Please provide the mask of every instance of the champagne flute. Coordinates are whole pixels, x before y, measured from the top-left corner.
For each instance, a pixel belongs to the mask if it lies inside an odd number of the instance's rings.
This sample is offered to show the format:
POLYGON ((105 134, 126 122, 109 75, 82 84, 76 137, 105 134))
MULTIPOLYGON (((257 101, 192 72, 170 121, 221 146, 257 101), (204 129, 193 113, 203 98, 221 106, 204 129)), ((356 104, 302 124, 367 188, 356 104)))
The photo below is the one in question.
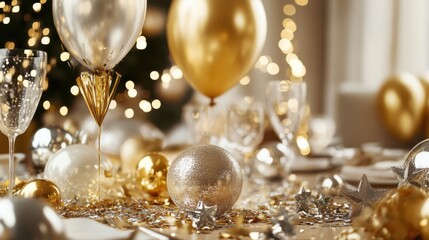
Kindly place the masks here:
POLYGON ((274 130, 277 135, 285 146, 285 154, 290 161, 293 161, 295 157, 295 150, 291 144, 294 138, 304 114, 304 110, 306 102, 306 97, 307 87, 305 82, 279 81, 274 80, 269 82, 266 88, 266 103, 269 119, 274 130))
POLYGON ((33 117, 38 105, 42 93, 44 80, 46 76, 47 64, 47 53, 42 51, 23 49, 0 49, 0 131, 8 137, 9 147, 9 184, 8 195, 12 197, 15 178, 15 171, 14 150, 16 137, 26 131, 33 117))
POLYGON ((241 156, 240 162, 246 176, 249 176, 251 172, 249 161, 256 146, 260 144, 263 139, 265 126, 264 121, 264 111, 263 104, 259 102, 254 102, 250 103, 243 101, 235 104, 231 104, 228 110, 226 120, 226 137, 232 149, 238 150, 241 156))

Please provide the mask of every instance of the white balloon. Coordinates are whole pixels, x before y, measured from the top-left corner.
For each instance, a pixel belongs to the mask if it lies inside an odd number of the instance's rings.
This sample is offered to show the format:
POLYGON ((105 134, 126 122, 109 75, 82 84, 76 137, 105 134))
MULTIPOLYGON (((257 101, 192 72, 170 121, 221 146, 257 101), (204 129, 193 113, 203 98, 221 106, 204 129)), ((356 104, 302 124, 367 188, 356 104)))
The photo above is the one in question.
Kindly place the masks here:
POLYGON ((142 29, 146 12, 147 0, 53 0, 52 5, 54 23, 62 42, 70 53, 74 57, 83 65, 92 70, 110 70, 124 58, 134 44, 142 29))
MULTIPOLYGON (((98 163, 98 153, 97 149, 91 146, 83 144, 73 144, 56 152, 48 161, 45 166, 44 175, 46 179, 50 180, 56 184, 60 190, 63 201, 71 200, 75 199, 84 201, 87 199, 96 199, 97 195, 98 163)), ((103 155, 101 155, 101 162, 102 174, 104 169, 109 170, 109 160, 103 155)))

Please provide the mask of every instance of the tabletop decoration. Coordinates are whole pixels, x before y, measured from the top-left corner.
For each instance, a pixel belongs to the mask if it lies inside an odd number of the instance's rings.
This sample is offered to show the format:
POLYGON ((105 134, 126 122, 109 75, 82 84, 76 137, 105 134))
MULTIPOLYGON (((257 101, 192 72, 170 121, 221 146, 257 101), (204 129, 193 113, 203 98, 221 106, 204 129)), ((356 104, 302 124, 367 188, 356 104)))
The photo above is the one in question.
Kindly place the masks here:
POLYGON ((142 157, 139 161, 136 168, 137 182, 142 188, 146 192, 150 194, 155 196, 163 193, 167 191, 167 185, 166 181, 168 170, 169 164, 167 158, 161 154, 156 152, 152 152, 142 157))
POLYGON ((216 219, 215 215, 217 210, 217 206, 207 206, 203 201, 199 201, 197 206, 195 210, 191 211, 188 212, 192 220, 192 225, 195 229, 200 230, 212 230, 216 228, 216 219))
POLYGON ((230 153, 224 149, 214 145, 195 145, 185 150, 171 163, 167 177, 167 186, 169 195, 175 204, 182 210, 193 210, 200 200, 210 206, 217 206, 216 216, 220 216, 234 205, 240 195, 243 183, 242 171, 238 163, 230 153))
POLYGON ((426 187, 426 183, 429 171, 429 168, 421 168, 417 169, 415 165, 414 161, 410 162, 410 163, 403 167, 392 167, 392 170, 394 173, 399 182, 398 187, 400 187, 408 185, 412 185, 420 188, 424 188, 426 187))
POLYGON ((25 183, 19 190, 16 195, 20 197, 42 199, 48 204, 53 207, 58 206, 62 204, 61 199, 61 194, 59 188, 51 181, 44 179, 34 179, 25 183))
POLYGON ((271 218, 272 228, 271 227, 273 236, 277 239, 288 239, 288 237, 293 236, 296 234, 294 229, 294 225, 290 222, 288 213, 285 209, 284 207, 280 207, 278 213, 271 218))
POLYGON ((386 192, 386 190, 374 190, 371 186, 365 174, 364 174, 361 179, 359 183, 357 191, 346 188, 341 191, 342 195, 349 199, 351 203, 351 210, 349 216, 352 219, 360 214, 364 207, 369 207, 382 197, 386 192))
POLYGON ((270 141, 272 142, 268 142, 262 143, 258 150, 256 151, 254 160, 251 163, 251 167, 253 171, 253 174, 257 174, 261 178, 267 181, 271 181, 280 180, 284 178, 288 175, 291 163, 288 158, 284 157, 287 151, 286 147, 280 142, 270 141))
POLYGON ((343 232, 340 239, 350 239, 349 236, 359 236, 353 239, 429 239, 429 233, 428 229, 429 219, 429 215, 427 208, 429 201, 429 196, 427 192, 412 185, 408 185, 397 188, 390 191, 381 199, 372 206, 365 208, 362 214, 353 220, 353 229, 343 232))
POLYGON ((5 198, 0 200, 0 239, 43 239, 62 240, 66 240, 64 223, 54 210, 39 200, 22 198, 5 198))
POLYGON ((101 137, 101 127, 111 101, 118 85, 121 76, 116 72, 113 69, 127 54, 134 45, 137 38, 140 34, 142 29, 146 13, 146 0, 142 1, 135 1, 131 0, 121 1, 116 1, 106 5, 104 0, 93 1, 65 0, 53 0, 52 7, 54 24, 61 40, 65 47, 73 58, 71 62, 75 67, 80 64, 84 68, 80 75, 76 80, 78 86, 88 108, 93 118, 96 122, 98 126, 98 166, 97 189, 96 193, 100 201, 101 177, 101 149, 100 145, 101 137))
MULTIPOLYGON (((56 152, 48 161, 45 167, 44 172, 45 178, 55 183, 58 187, 60 189, 62 200, 66 202, 70 200, 81 200, 84 202, 88 199, 95 200, 99 198, 97 185, 98 181, 98 163, 97 150, 91 146, 83 144, 75 144, 66 147, 56 152)), ((102 164, 101 166, 103 170, 109 170, 109 163, 107 158, 102 154, 102 164)))
POLYGON ((297 206, 297 210, 298 212, 302 211, 308 213, 309 209, 309 205, 312 199, 311 190, 307 190, 303 187, 301 187, 301 188, 297 194, 295 196, 297 206))
POLYGON ((333 199, 333 197, 331 196, 326 196, 322 194, 320 194, 318 198, 315 200, 315 204, 318 210, 319 214, 325 214, 329 213, 330 208, 329 207, 331 206, 333 199))
POLYGON ((47 69, 47 53, 42 51, 26 49, 12 49, 0 48, 0 100, 1 104, 0 113, 0 130, 8 139, 9 167, 8 171, 9 175, 9 196, 12 196, 15 183, 15 142, 17 137, 25 132, 29 126, 32 119, 35 113, 43 91, 47 69))
POLYGON ((173 60, 182 71, 186 79, 197 91, 210 98, 211 105, 215 104, 214 99, 237 84, 252 67, 259 56, 265 41, 267 29, 267 22, 264 8, 261 0, 241 0, 232 2, 227 0, 212 1, 208 0, 179 0, 172 2, 169 10, 166 29, 168 44, 173 60), (202 13, 200 9, 206 9, 202 13))
POLYGON ((43 171, 44 167, 51 156, 57 151, 71 144, 75 143, 75 138, 72 134, 61 127, 52 127, 43 127, 37 130, 33 135, 31 139, 31 143, 30 147, 31 157, 32 162, 36 170, 39 172, 43 171))

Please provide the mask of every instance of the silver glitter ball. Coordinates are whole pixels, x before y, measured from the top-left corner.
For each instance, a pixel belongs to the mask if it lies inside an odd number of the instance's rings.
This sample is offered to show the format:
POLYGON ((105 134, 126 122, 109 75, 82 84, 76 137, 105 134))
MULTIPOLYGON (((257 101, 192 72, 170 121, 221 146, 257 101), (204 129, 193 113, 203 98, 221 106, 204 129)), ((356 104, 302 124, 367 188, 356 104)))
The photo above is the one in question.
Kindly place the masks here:
POLYGON ((20 240, 23 239, 42 239, 63 240, 67 239, 65 235, 64 224, 60 217, 56 214, 54 210, 40 201, 35 199, 17 198, 8 198, 0 200, 0 239, 20 240))
POLYGON ((36 169, 44 169, 45 166, 50 157, 57 151, 65 147, 74 143, 75 139, 72 134, 62 128, 58 127, 45 127, 36 131, 32 137, 31 142, 31 158, 34 165, 36 169))
POLYGON ((286 146, 281 143, 277 142, 269 142, 262 144, 256 153, 252 168, 252 174, 257 175, 254 177, 259 177, 266 180, 278 180, 282 179, 288 175, 289 173, 293 157, 291 154, 293 154, 292 151, 289 151, 286 146))
POLYGON ((218 216, 232 208, 240 195, 243 183, 242 171, 238 163, 230 153, 224 149, 213 145, 197 145, 187 149, 183 152, 174 160, 170 166, 167 178, 167 186, 169 194, 174 203, 182 210, 193 211, 200 201, 204 202, 208 206, 217 206, 216 216, 218 216))

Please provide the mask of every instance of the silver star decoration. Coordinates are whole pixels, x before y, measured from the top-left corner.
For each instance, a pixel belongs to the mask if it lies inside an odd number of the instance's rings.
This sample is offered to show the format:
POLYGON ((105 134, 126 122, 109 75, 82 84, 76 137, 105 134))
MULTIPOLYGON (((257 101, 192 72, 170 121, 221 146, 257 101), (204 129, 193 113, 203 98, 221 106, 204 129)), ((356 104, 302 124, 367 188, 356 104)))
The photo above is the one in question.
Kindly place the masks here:
POLYGON ((216 228, 216 220, 215 215, 217 210, 217 206, 216 205, 212 206, 208 206, 203 203, 203 201, 199 201, 197 205, 197 206, 196 210, 192 211, 189 212, 190 215, 192 220, 192 225, 195 229, 200 230, 212 230, 216 228))
POLYGON ((349 189, 342 189, 340 193, 350 200, 351 204, 351 209, 349 214, 349 218, 353 218, 359 215, 364 207, 369 207, 385 194, 387 190, 373 190, 365 174, 363 174, 361 179, 359 183, 357 191, 349 189))
POLYGON ((275 239, 279 239, 283 240, 288 239, 288 237, 296 235, 295 234, 294 226, 289 220, 289 216, 287 212, 284 207, 281 207, 278 212, 277 215, 273 216, 271 220, 272 224, 271 232, 275 239))
POLYGON ((331 196, 326 196, 322 194, 320 194, 318 198, 315 200, 315 204, 318 210, 319 214, 325 214, 329 213, 329 207, 332 203, 333 197, 331 196))
POLYGON ((392 170, 394 173, 399 182, 398 187, 406 186, 411 185, 415 186, 419 188, 426 188, 426 182, 428 177, 429 169, 429 168, 416 168, 414 161, 412 161, 404 167, 398 168, 400 167, 392 167, 392 170))
POLYGON ((301 187, 299 191, 295 196, 297 206, 297 210, 298 212, 303 211, 307 213, 308 213, 309 209, 309 205, 311 201, 312 196, 311 195, 311 191, 309 190, 307 190, 303 187, 301 187))

